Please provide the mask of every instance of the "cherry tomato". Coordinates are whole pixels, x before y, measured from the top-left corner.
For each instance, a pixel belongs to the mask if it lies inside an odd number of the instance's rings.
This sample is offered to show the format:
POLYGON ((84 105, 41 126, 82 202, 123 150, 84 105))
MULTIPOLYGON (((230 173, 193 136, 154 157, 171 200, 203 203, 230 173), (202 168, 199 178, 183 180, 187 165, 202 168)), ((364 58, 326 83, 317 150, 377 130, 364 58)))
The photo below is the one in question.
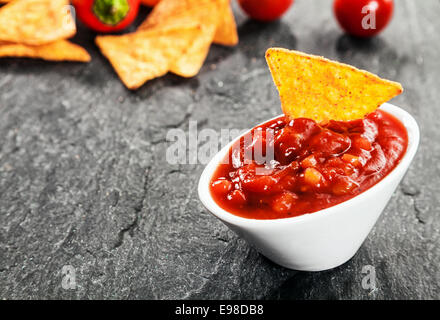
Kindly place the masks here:
POLYGON ((394 7, 394 4, 393 0, 334 0, 334 12, 337 19, 342 28, 349 34, 360 37, 368 37, 375 36, 384 29, 391 19, 394 7))
POLYGON ((238 0, 239 3, 242 9, 253 19, 266 22, 275 20, 281 17, 289 8, 292 4, 294 0, 238 0))
POLYGON ((94 30, 100 32, 110 32, 122 30, 129 26, 137 16, 140 2, 140 0, 73 0, 72 2, 75 7, 76 13, 78 17, 85 25, 94 30))

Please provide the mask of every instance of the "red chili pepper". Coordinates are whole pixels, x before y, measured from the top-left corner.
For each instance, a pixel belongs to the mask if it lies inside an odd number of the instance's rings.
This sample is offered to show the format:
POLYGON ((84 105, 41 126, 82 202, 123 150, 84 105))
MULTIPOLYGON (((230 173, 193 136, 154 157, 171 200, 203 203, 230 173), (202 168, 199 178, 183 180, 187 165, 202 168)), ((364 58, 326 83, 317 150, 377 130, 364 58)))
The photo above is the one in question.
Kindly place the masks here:
POLYGON ((153 7, 157 4, 158 4, 160 0, 141 0, 141 3, 144 5, 148 6, 153 7))
POLYGON ((139 8, 140 0, 73 0, 72 2, 75 7, 77 16, 85 25, 94 30, 100 32, 110 32, 122 30, 129 26, 137 16, 139 8))

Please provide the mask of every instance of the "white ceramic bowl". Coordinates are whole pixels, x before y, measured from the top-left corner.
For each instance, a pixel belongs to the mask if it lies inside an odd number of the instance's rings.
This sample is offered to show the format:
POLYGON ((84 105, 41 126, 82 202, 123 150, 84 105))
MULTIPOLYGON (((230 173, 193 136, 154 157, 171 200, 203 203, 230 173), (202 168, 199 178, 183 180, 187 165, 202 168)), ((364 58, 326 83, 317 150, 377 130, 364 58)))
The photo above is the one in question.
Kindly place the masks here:
POLYGON ((200 199, 206 208, 214 215, 266 257, 278 264, 287 268, 306 271, 320 271, 329 269, 339 266, 353 257, 373 227, 407 170, 416 153, 419 142, 419 128, 414 118, 408 113, 399 107, 389 104, 383 104, 380 109, 388 112, 401 121, 408 131, 408 148, 400 163, 382 180, 366 191, 347 201, 337 205, 320 211, 291 218, 268 220, 247 219, 232 214, 219 207, 213 199, 210 193, 210 181, 220 161, 224 159, 228 151, 237 138, 216 154, 206 167, 201 176, 198 187, 198 191, 200 199))

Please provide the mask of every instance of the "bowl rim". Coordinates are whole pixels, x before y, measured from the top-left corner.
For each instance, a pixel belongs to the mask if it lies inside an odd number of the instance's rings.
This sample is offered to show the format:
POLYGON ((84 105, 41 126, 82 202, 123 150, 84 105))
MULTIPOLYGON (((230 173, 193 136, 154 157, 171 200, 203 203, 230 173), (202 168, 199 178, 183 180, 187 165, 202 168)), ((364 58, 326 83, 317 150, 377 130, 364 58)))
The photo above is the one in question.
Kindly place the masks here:
MULTIPOLYGON (((302 223, 337 214, 345 209, 349 209, 373 194, 385 188, 388 181, 397 178, 401 173, 406 171, 415 156, 420 140, 420 134, 419 127, 415 119, 406 111, 399 107, 386 102, 378 109, 388 112, 399 120, 403 124, 407 131, 408 137, 408 146, 406 152, 397 166, 380 181, 368 189, 356 196, 346 201, 328 208, 294 217, 273 219, 253 219, 237 216, 227 211, 219 206, 212 197, 209 186, 212 177, 219 163, 226 155, 231 146, 241 137, 253 129, 248 130, 234 139, 224 147, 212 158, 203 171, 200 177, 198 185, 198 192, 199 198, 207 210, 222 221, 235 225, 246 227, 258 227, 279 225, 289 223, 302 223)), ((256 126, 263 124, 273 119, 269 119, 256 126)), ((273 118, 278 118, 279 115, 273 118)))

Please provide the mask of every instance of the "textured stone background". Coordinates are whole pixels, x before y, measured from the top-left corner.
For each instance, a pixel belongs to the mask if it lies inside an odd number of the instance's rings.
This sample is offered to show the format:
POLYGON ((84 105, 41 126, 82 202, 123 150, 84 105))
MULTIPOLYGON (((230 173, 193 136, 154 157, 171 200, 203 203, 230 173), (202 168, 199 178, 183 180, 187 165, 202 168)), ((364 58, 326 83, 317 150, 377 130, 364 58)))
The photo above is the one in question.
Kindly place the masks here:
POLYGON ((236 48, 213 47, 199 76, 189 80, 170 75, 150 82, 134 93, 126 90, 93 44, 93 36, 82 27, 75 41, 85 46, 94 58, 90 64, 45 62, 21 59, 0 59, 0 298, 63 298, 68 299, 89 298, 169 299, 194 298, 263 298, 297 299, 310 298, 355 299, 440 298, 439 179, 440 136, 439 125, 440 21, 440 2, 436 0, 397 0, 394 21, 381 36, 370 41, 356 41, 342 34, 332 15, 330 0, 298 0, 281 22, 263 25, 249 21, 235 8, 241 42, 236 48), (271 46, 293 48, 346 62, 401 82, 407 91, 394 101, 416 117, 421 127, 422 143, 413 165, 369 237, 353 259, 337 269, 318 273, 295 272, 275 265, 260 255, 204 210, 197 196, 196 187, 203 165, 172 166, 163 161, 167 146, 166 134, 170 128, 188 129, 188 120, 197 120, 200 128, 248 128, 281 112, 278 97, 264 60, 264 51, 271 46), (365 264, 376 267, 378 290, 371 292, 361 289, 362 268, 365 264), (75 290, 62 290, 62 267, 70 264, 76 269, 77 285, 75 290))

